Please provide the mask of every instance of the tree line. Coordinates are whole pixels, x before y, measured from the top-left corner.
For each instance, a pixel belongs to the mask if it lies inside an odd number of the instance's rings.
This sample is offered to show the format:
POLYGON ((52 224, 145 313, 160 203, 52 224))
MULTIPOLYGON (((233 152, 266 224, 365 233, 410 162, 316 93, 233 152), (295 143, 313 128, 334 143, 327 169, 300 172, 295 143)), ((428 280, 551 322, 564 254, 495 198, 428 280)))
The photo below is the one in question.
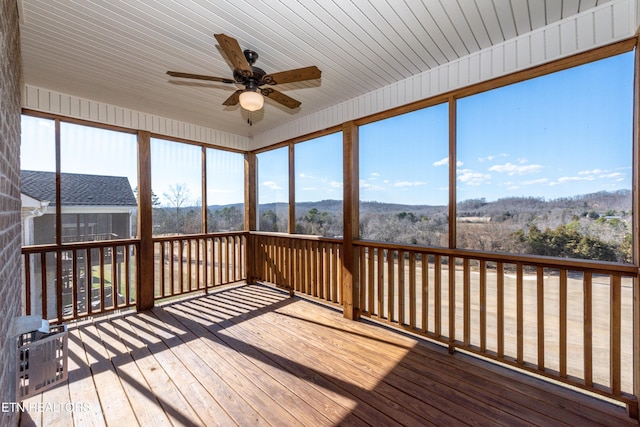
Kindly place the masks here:
MULTIPOLYGON (((470 199, 457 203, 456 241, 459 248, 496 252, 544 255, 548 256, 622 262, 632 262, 632 219, 630 190, 614 192, 602 192, 548 201, 539 198, 523 197, 510 197, 491 202, 481 199, 470 199)), ((449 214, 447 206, 421 206, 399 205, 375 202, 361 202, 359 235, 364 239, 385 242, 440 247, 447 247, 449 238, 449 214)), ((196 234, 202 232, 201 207, 189 205, 188 188, 176 185, 163 195, 167 203, 163 206, 154 194, 153 222, 155 234, 196 234)), ((341 238, 343 232, 342 203, 338 201, 321 201, 316 203, 301 203, 296 206, 295 233, 341 238)), ((241 204, 206 208, 208 232, 244 230, 244 210, 241 204)), ((288 208, 286 204, 271 204, 258 207, 258 229, 262 231, 288 232, 288 208)))

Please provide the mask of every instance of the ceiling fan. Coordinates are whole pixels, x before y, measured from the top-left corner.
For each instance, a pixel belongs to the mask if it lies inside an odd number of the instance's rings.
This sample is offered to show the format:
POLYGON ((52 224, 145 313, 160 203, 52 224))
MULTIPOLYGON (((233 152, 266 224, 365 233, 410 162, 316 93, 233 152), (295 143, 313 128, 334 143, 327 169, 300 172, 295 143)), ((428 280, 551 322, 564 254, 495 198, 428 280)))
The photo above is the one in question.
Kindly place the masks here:
POLYGON ((171 71, 166 71, 170 76, 174 77, 204 80, 230 84, 242 84, 246 88, 237 90, 222 104, 226 106, 233 106, 240 103, 241 107, 249 111, 256 111, 262 108, 265 96, 289 108, 294 109, 300 106, 300 102, 272 88, 263 88, 264 85, 273 85, 317 79, 321 77, 321 71, 315 66, 306 67, 292 70, 268 74, 263 70, 253 65, 259 57, 256 52, 249 49, 242 51, 237 40, 224 34, 214 34, 215 38, 231 63, 233 70, 233 79, 171 71))

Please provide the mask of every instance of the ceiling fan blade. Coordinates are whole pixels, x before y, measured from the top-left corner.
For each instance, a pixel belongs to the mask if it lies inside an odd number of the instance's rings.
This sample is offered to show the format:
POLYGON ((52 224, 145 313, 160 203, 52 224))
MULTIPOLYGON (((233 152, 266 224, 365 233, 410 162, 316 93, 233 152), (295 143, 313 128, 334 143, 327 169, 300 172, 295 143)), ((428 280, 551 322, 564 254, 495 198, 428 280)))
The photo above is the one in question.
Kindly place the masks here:
POLYGON ((289 108, 293 109, 298 108, 302 103, 278 91, 271 88, 265 88, 261 90, 262 95, 268 97, 273 100, 289 108))
POLYGON ((223 105, 228 106, 233 106, 238 104, 239 102, 239 96, 242 92, 242 90, 237 90, 226 100, 223 103, 223 105))
POLYGON ((193 74, 171 71, 167 71, 167 74, 173 77, 186 78, 203 80, 219 82, 224 83, 237 83, 232 79, 210 76, 193 74))
POLYGON ((213 34, 222 49, 231 63, 234 69, 239 71, 243 75, 247 77, 252 75, 252 71, 246 58, 236 39, 233 38, 224 34, 213 34))
POLYGON ((296 82, 321 78, 321 71, 315 66, 307 67, 286 71, 265 75, 263 79, 266 84, 274 85, 278 84, 296 82))

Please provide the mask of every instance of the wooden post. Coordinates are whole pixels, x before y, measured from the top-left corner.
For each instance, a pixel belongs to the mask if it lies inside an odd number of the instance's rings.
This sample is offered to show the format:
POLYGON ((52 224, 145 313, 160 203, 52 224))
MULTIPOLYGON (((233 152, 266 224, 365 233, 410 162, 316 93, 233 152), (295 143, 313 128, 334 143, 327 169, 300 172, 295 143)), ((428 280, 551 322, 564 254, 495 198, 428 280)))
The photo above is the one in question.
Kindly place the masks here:
POLYGON ((154 303, 154 253, 152 217, 151 159, 150 134, 148 131, 138 131, 138 230, 140 242, 140 250, 138 256, 139 268, 136 301, 136 307, 138 311, 153 309, 154 303))
MULTIPOLYGON (((633 262, 636 267, 640 262, 640 218, 639 214, 640 204, 639 196, 640 186, 640 169, 638 164, 640 153, 640 58, 637 49, 640 42, 636 39, 636 48, 634 74, 633 121, 633 152, 632 156, 633 162, 633 176, 632 180, 633 190, 632 196, 633 226, 633 262)), ((635 403, 627 405, 629 415, 633 418, 640 419, 640 409, 638 401, 640 401, 640 292, 639 288, 640 284, 640 268, 633 282, 633 382, 633 393, 636 399, 635 403)))
POLYGON ((342 290, 343 300, 344 317, 353 320, 358 320, 360 313, 358 305, 359 285, 359 272, 358 263, 359 259, 353 241, 359 238, 359 192, 358 127, 352 122, 348 122, 343 125, 343 210, 344 226, 342 280, 343 286, 342 290))
MULTIPOLYGON (((456 131, 457 127, 457 109, 456 98, 451 96, 448 103, 449 109, 449 195, 449 248, 454 250, 457 246, 457 195, 456 191, 457 177, 457 151, 456 147, 457 139, 456 131)), ((450 270, 450 275, 455 270, 455 266, 449 266, 450 270)))
POLYGON ((296 213, 295 206, 295 146, 292 142, 288 146, 288 163, 289 167, 288 174, 288 181, 289 195, 288 202, 288 234, 295 234, 296 230, 296 221, 295 217, 296 213))
POLYGON ((256 283, 255 267, 256 251, 255 245, 256 240, 252 232, 256 230, 257 210, 257 193, 256 170, 256 157, 255 153, 248 153, 244 155, 245 163, 245 195, 244 214, 245 230, 249 231, 245 247, 246 279, 247 283, 252 284, 256 283))
POLYGON ((206 147, 203 146, 201 149, 201 196, 202 203, 201 210, 201 232, 205 234, 208 233, 208 206, 206 190, 207 188, 207 168, 206 147))

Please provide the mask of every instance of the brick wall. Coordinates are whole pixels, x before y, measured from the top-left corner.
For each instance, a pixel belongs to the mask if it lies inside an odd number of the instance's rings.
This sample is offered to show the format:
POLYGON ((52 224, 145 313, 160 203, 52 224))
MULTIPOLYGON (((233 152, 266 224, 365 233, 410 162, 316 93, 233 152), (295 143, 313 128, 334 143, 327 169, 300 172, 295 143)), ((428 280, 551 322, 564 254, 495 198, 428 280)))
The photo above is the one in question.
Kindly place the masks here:
MULTIPOLYGON (((19 34, 19 20, 16 0, 0 0, 0 402, 13 402, 15 398, 15 388, 14 379, 8 366, 14 361, 14 341, 8 335, 12 319, 21 314, 21 273, 20 260, 21 234, 19 164, 20 138, 20 124, 21 64, 19 34)), ((17 425, 18 413, 0 413, 0 425, 5 426, 17 425)))

